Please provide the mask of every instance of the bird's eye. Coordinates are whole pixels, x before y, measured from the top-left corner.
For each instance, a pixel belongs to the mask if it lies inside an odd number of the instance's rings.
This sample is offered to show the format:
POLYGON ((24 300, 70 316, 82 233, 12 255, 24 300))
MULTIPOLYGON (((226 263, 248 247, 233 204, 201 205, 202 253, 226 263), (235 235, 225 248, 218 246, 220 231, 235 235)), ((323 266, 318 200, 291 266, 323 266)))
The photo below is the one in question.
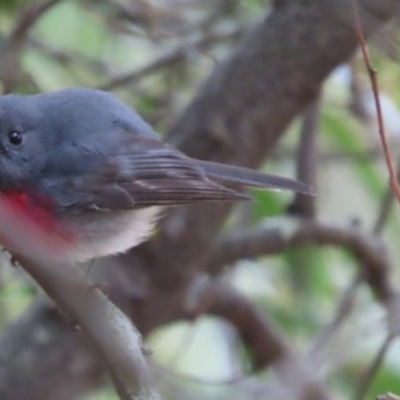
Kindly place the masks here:
POLYGON ((8 136, 9 136, 9 142, 13 145, 17 146, 17 145, 21 144, 22 140, 22 135, 20 132, 16 131, 11 131, 8 136))

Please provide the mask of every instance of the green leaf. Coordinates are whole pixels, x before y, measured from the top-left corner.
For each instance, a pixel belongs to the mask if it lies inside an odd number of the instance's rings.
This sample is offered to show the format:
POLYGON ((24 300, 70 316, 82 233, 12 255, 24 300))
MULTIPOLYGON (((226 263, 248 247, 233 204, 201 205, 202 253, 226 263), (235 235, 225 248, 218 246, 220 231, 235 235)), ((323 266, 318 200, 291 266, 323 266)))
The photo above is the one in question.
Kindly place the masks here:
POLYGON ((253 198, 252 217, 252 222, 255 223, 259 222, 269 216, 275 216, 284 213, 286 206, 281 199, 282 195, 274 192, 255 189, 250 191, 253 198))

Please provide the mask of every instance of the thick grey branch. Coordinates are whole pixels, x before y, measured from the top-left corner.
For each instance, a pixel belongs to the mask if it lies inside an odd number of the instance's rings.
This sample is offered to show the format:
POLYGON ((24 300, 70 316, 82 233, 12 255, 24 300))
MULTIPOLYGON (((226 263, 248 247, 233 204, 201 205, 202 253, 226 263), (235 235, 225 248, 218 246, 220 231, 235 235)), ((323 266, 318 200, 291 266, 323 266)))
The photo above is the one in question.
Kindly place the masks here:
POLYGON ((48 265, 43 262, 39 263, 28 259, 19 257, 21 264, 54 301, 77 329, 81 330, 83 334, 96 349, 105 362, 115 383, 116 388, 122 399, 127 400, 158 400, 162 399, 155 388, 152 377, 142 353, 141 340, 140 334, 125 315, 96 287, 88 284, 86 276, 82 270, 67 264, 61 265, 48 265))

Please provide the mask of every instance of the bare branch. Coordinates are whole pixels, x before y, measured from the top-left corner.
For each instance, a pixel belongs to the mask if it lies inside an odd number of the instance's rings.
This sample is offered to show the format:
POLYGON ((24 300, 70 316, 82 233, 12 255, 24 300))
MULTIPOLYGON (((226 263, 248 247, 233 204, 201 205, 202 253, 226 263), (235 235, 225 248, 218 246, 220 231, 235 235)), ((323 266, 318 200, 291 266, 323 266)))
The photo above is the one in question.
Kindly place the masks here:
MULTIPOLYGON (((317 99, 312 105, 308 107, 303 116, 303 123, 300 135, 300 139, 297 154, 297 179, 308 184, 312 187, 316 189, 317 185, 316 176, 317 178, 317 158, 318 160, 316 144, 319 114, 319 100, 317 99)), ((289 206, 288 211, 291 214, 297 215, 310 218, 314 217, 316 212, 316 197, 312 196, 307 196, 300 193, 296 193, 293 203, 289 206)))
POLYGON ((15 25, 10 37, 12 41, 16 43, 20 43, 25 37, 30 29, 42 15, 62 0, 46 0, 39 4, 29 5, 23 13, 21 13, 15 24, 15 25))
MULTIPOLYGON (((389 216, 393 208, 395 197, 394 193, 389 184, 387 189, 383 196, 377 218, 373 228, 373 233, 377 234, 377 235, 381 234, 385 226, 388 221, 389 216)), ((397 162, 397 176, 400 176, 400 159, 397 162)))
POLYGON ((384 341, 382 345, 379 349, 376 356, 373 360, 371 364, 366 370, 361 378, 354 397, 355 400, 363 400, 365 397, 374 377, 378 372, 382 365, 385 357, 390 347, 393 343, 394 337, 389 335, 384 341))
POLYGON ((20 210, 15 198, 10 199, 4 194, 0 198, 0 237, 2 243, 7 243, 7 248, 17 254, 16 258, 20 264, 36 281, 61 309, 75 327, 81 331, 97 349, 107 365, 122 400, 156 400, 160 399, 155 389, 141 350, 141 337, 137 330, 123 313, 96 287, 88 283, 83 270, 72 265, 58 262, 58 258, 62 257, 62 253, 70 243, 70 239, 61 228, 52 227, 51 232, 40 228, 30 214, 20 210))
POLYGON ((192 306, 184 316, 186 317, 197 316, 200 311, 217 316, 232 324, 237 330, 242 340, 247 346, 254 358, 254 368, 269 367, 273 368, 282 385, 293 392, 294 398, 303 399, 328 399, 325 391, 319 381, 318 372, 310 366, 307 360, 297 355, 282 339, 282 334, 278 332, 271 321, 257 307, 228 285, 219 280, 215 280, 205 286, 196 309, 192 306))
POLYGON ((209 283, 205 287, 197 305, 186 309, 185 318, 196 316, 200 313, 209 313, 218 316, 231 323, 238 331, 243 341, 248 347, 254 358, 254 367, 259 368, 263 366, 269 366, 281 359, 288 357, 290 353, 289 347, 282 341, 281 336, 276 330, 271 321, 268 320, 264 313, 232 288, 218 280, 209 283))
POLYGON ((217 273, 224 265, 232 263, 240 259, 276 254, 291 248, 311 244, 319 246, 337 246, 349 251, 360 264, 364 276, 368 281, 378 298, 382 301, 387 301, 393 297, 393 289, 388 277, 389 264, 386 252, 379 238, 363 234, 354 228, 343 228, 318 222, 300 221, 289 232, 287 227, 272 227, 267 224, 237 232, 224 235, 218 240, 216 248, 208 263, 207 269, 212 273, 217 273))
POLYGON ((106 363, 122 400, 155 400, 160 399, 142 353, 141 338, 137 330, 122 312, 109 301, 105 295, 97 288, 88 284, 83 271, 70 265, 48 265, 43 262, 39 263, 29 260, 24 257, 19 257, 22 266, 36 281, 55 302, 73 323, 90 341, 97 349, 106 363))
POLYGON ((377 74, 373 66, 365 40, 359 9, 359 6, 357 0, 353 0, 355 19, 355 27, 358 39, 365 63, 370 79, 371 83, 376 107, 378 123, 378 129, 385 157, 385 160, 388 168, 391 187, 399 203, 400 203, 400 188, 398 180, 397 173, 394 162, 393 162, 389 147, 383 119, 379 95, 379 89, 378 85, 377 74))
POLYGON ((238 37, 243 33, 243 29, 239 29, 231 31, 227 34, 217 34, 207 33, 191 39, 180 45, 167 51, 149 62, 145 65, 131 72, 113 78, 99 87, 102 90, 112 90, 126 84, 132 84, 142 77, 160 70, 160 69, 170 67, 178 63, 186 58, 189 52, 204 50, 206 49, 216 42, 230 38, 238 37))
POLYGON ((330 322, 326 327, 319 335, 312 347, 310 353, 312 357, 317 358, 321 354, 323 350, 329 347, 331 340, 338 331, 348 316, 354 308, 354 301, 357 290, 359 288, 362 281, 362 277, 359 272, 356 277, 349 286, 344 292, 341 298, 338 302, 335 315, 330 322))
MULTIPOLYGON (((246 166, 258 166, 271 153, 282 133, 296 114, 301 111, 314 100, 323 81, 336 66, 347 60, 356 49, 357 41, 352 28, 353 18, 347 23, 344 17, 350 13, 348 0, 299 0, 284 2, 284 6, 277 8, 245 38, 228 59, 219 64, 181 118, 170 131, 169 140, 191 156, 246 166)), ((157 327, 175 320, 181 313, 182 302, 187 285, 197 273, 205 268, 204 261, 230 207, 219 205, 206 205, 197 207, 181 208, 172 211, 164 220, 157 239, 115 260, 119 268, 127 272, 124 285, 114 285, 109 292, 121 293, 120 288, 129 286, 131 292, 127 291, 123 302, 130 303, 129 313, 143 334, 147 334, 157 327), (144 292, 142 296, 135 295, 144 292)), ((361 0, 367 20, 366 33, 370 35, 394 14, 398 1, 393 0, 361 0)), ((1 360, 12 378, 5 389, 9 394, 23 386, 28 399, 34 398, 39 390, 24 376, 13 372, 14 353, 1 360)), ((32 331, 46 323, 39 317, 47 311, 43 309, 32 320, 23 319, 19 325, 12 326, 3 338, 4 347, 15 347, 12 339, 22 330, 32 331)), ((54 372, 51 353, 59 344, 52 335, 49 339, 53 345, 46 348, 46 353, 34 353, 42 371, 54 372)), ((71 368, 66 364, 61 364, 51 383, 57 382, 58 386, 70 386, 73 382, 62 379, 64 370, 71 368)), ((69 330, 58 320, 53 323, 65 327, 50 333, 54 336, 61 331, 68 337, 69 330)), ((78 381, 88 379, 89 369, 75 378, 74 383, 79 385, 78 381)), ((80 346, 71 346, 70 352, 71 360, 73 352, 81 350, 80 346)), ((387 287, 385 277, 380 294, 384 296, 387 287)), ((18 351, 24 353, 24 342, 20 341, 18 351)), ((378 270, 382 263, 377 263, 377 277, 384 273, 378 270)), ((56 393, 54 399, 60 400, 56 393)))

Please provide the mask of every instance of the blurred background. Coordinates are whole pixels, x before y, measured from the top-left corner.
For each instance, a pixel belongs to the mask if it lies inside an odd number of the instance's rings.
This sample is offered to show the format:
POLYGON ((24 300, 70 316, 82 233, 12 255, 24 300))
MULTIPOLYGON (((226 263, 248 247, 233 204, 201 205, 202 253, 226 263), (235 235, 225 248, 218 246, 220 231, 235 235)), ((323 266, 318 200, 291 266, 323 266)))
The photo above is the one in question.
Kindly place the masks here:
MULTIPOLYGON (((227 57, 238 42, 265 14, 273 11, 274 3, 264 0, 119 0, 45 1, 3 0, 0 4, 0 85, 3 93, 15 92, 27 94, 80 86, 108 90, 133 107, 162 135, 183 111, 214 67, 227 57)), ((227 268, 221 277, 266 315, 278 329, 284 340, 303 354, 310 354, 310 365, 325 379, 334 399, 371 398, 388 391, 400 393, 400 346, 387 330, 385 309, 366 284, 362 284, 356 259, 338 237, 335 247, 313 241, 300 247, 289 246, 274 254, 236 261, 227 268), (368 376, 368 371, 375 361, 378 365, 368 376)), ((299 173, 299 143, 310 143, 314 174, 298 176, 315 184, 319 195, 306 204, 291 194, 253 191, 255 202, 236 207, 225 227, 226 233, 241 227, 281 226, 289 236, 294 228, 290 216, 302 212, 328 226, 339 226, 352 234, 375 238, 379 246, 384 246, 393 285, 399 287, 400 231, 400 211, 388 192, 388 175, 379 140, 375 107, 369 81, 362 58, 358 53, 349 63, 339 66, 324 83, 318 100, 292 122, 264 167, 265 171, 291 176, 299 173)), ((144 339, 153 352, 151 360, 162 392, 170 399, 206 399, 257 398, 258 385, 269 381, 271 372, 253 370, 249 348, 244 346, 236 329, 221 318, 200 315, 191 321, 178 320, 154 330, 144 339)), ((371 46, 372 59, 378 71, 381 106, 394 161, 399 160, 400 122, 400 69, 397 60, 397 23, 374 36, 371 46)), ((26 317, 32 305, 43 293, 21 270, 10 266, 8 253, 3 253, 0 274, 0 329, 6 332, 9 326, 26 317)), ((88 400, 105 400, 118 399, 105 377, 99 381, 95 390, 80 398, 88 400)))

